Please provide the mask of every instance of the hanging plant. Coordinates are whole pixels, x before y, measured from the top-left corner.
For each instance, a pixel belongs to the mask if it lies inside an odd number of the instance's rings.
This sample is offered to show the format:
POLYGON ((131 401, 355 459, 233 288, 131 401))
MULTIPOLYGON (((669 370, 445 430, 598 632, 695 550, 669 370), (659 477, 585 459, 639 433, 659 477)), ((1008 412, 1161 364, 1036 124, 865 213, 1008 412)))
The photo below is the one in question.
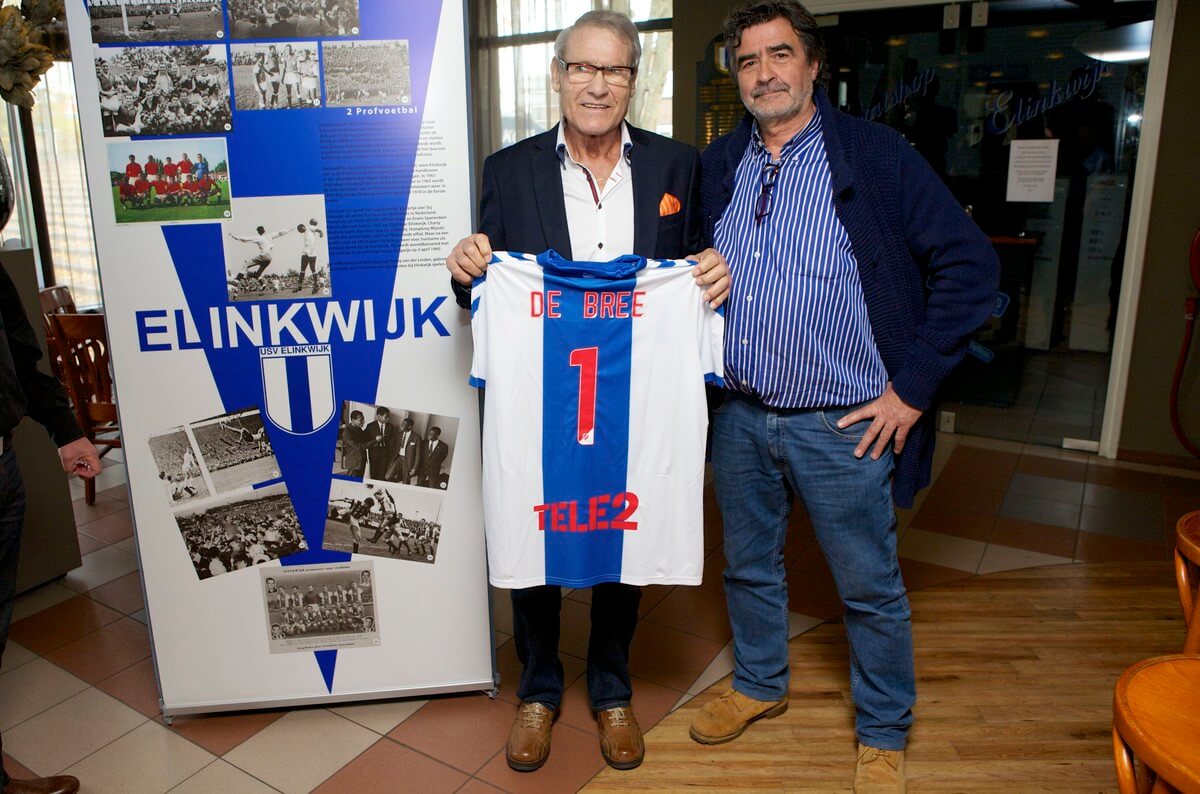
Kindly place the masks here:
POLYGON ((0 7, 0 97, 12 104, 31 109, 34 104, 33 90, 54 62, 55 52, 52 46, 63 40, 60 20, 64 13, 63 0, 24 0, 19 7, 10 5, 0 7))

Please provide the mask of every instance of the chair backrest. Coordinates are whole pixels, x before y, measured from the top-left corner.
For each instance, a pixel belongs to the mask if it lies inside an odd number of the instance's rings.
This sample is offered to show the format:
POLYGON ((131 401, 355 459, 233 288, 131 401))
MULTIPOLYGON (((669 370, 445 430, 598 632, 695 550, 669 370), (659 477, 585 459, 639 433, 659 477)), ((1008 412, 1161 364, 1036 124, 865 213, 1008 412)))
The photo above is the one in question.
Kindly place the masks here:
POLYGON ((111 425, 117 421, 115 397, 110 370, 110 357, 103 314, 85 314, 62 313, 47 315, 58 342, 64 378, 82 427, 87 434, 92 435, 103 425, 111 425))
POLYGON ((39 291, 39 300, 43 319, 48 357, 53 374, 67 387, 66 379, 62 369, 61 358, 54 329, 49 318, 52 314, 68 313, 73 314, 77 312, 73 297, 68 287, 60 285, 46 288, 39 291))

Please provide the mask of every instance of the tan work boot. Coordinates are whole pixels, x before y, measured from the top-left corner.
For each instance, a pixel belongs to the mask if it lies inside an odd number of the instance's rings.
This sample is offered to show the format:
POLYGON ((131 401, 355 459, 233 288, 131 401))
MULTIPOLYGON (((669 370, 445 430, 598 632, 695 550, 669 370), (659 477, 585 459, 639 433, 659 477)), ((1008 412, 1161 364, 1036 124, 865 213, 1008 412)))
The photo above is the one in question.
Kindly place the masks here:
POLYGON ((712 745, 730 741, 741 735, 752 722, 764 718, 773 718, 782 714, 787 710, 788 702, 787 696, 778 701, 762 701, 751 698, 731 688, 716 699, 708 703, 694 720, 690 729, 691 738, 700 743, 712 745))
POLYGON ((602 755, 609 766, 619 770, 634 769, 642 763, 645 750, 642 731, 630 706, 610 708, 597 713, 600 744, 602 755))
POLYGON ((855 794, 902 794, 906 791, 904 751, 891 751, 874 748, 859 743, 857 763, 854 784, 855 794))
POLYGON ((506 759, 509 766, 516 771, 528 772, 537 770, 544 765, 550 754, 552 726, 555 712, 544 704, 535 702, 521 703, 509 734, 506 751, 506 759))

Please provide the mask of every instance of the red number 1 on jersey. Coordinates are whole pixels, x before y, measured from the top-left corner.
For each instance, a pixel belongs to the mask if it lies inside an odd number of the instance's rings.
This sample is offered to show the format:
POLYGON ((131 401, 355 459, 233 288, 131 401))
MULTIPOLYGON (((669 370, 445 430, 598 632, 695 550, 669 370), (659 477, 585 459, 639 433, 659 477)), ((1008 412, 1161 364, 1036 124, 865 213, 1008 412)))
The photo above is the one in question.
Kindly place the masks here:
POLYGON ((571 351, 569 360, 571 367, 579 367, 579 387, 577 435, 577 442, 582 445, 593 445, 595 432, 596 397, 598 365, 598 347, 577 348, 571 351))

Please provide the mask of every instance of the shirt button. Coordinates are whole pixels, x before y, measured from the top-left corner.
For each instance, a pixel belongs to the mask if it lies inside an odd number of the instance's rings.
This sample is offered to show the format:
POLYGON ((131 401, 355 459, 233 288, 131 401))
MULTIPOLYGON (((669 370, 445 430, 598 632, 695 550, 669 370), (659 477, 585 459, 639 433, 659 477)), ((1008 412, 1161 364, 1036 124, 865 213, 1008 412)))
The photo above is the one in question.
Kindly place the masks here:
POLYGON ((747 338, 743 338, 741 341, 742 346, 743 345, 747 345, 749 344, 749 340, 747 338))
POLYGON ((603 208, 603 205, 600 203, 597 204, 597 209, 599 210, 603 208))
POLYGON ((604 245, 601 241, 599 244, 598 242, 598 249, 603 249, 604 245))
POLYGON ((754 258, 760 258, 760 252, 755 251, 753 255, 754 258))
POLYGON ((752 295, 747 295, 746 298, 747 301, 752 301, 754 296, 752 295))

